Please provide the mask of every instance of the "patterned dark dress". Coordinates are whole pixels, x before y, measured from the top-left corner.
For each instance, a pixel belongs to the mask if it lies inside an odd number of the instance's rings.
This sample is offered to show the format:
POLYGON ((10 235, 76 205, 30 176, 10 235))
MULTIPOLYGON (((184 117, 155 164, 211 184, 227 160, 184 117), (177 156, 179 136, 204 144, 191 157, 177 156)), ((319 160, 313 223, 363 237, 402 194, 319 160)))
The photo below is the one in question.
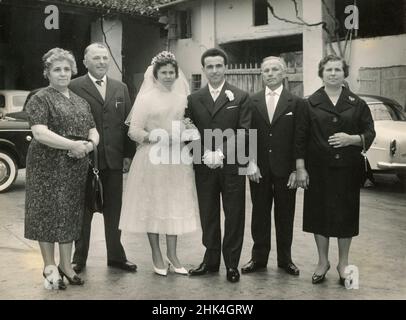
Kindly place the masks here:
MULTIPOLYGON (((78 160, 67 156, 68 151, 54 148, 44 145, 34 139, 31 143, 27 154, 25 220, 25 237, 29 239, 47 242, 71 242, 79 238, 82 219, 84 211, 85 189, 88 166, 88 156, 78 160)), ((26 107, 30 126, 38 124, 47 125, 51 131, 65 137, 76 137, 86 140, 90 129, 96 126, 90 111, 90 107, 86 101, 69 90, 70 99, 52 87, 48 87, 41 90, 32 97, 26 107)))

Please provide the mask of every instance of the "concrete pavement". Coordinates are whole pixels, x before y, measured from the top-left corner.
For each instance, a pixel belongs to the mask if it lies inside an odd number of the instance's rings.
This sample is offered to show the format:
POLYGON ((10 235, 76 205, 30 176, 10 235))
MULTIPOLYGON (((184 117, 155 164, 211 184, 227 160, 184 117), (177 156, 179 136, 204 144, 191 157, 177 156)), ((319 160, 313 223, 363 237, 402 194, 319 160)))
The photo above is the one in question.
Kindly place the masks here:
MULTIPOLYGON (((240 282, 233 284, 226 281, 224 265, 221 266, 219 274, 194 277, 177 275, 172 272, 166 277, 159 276, 153 273, 150 250, 146 235, 124 233, 122 239, 129 260, 138 264, 138 272, 131 274, 107 267, 102 216, 96 214, 93 222, 90 254, 86 270, 82 275, 86 282, 83 287, 68 286, 66 291, 48 291, 43 288, 42 270, 43 266, 38 243, 23 238, 25 173, 22 169, 16 184, 9 192, 0 194, 0 299, 108 299, 195 300, 218 299, 230 300, 309 299, 406 299, 406 193, 393 176, 378 176, 378 188, 362 190, 361 207, 360 235, 353 240, 350 255, 350 263, 358 266, 360 274, 359 290, 347 290, 339 285, 336 267, 338 259, 336 238, 331 240, 330 247, 330 258, 331 268, 324 283, 319 285, 311 285, 311 276, 317 262, 317 254, 313 236, 301 231, 303 191, 298 192, 292 257, 301 271, 300 277, 289 276, 276 267, 276 261, 274 229, 272 231, 272 248, 267 271, 241 276, 240 282)), ((204 251, 201 241, 201 231, 179 237, 178 250, 180 259, 188 269, 201 262, 204 251)), ((240 266, 249 260, 252 243, 250 231, 251 205, 248 193, 245 237, 240 266)), ((162 237, 161 248, 165 248, 165 241, 162 237)))

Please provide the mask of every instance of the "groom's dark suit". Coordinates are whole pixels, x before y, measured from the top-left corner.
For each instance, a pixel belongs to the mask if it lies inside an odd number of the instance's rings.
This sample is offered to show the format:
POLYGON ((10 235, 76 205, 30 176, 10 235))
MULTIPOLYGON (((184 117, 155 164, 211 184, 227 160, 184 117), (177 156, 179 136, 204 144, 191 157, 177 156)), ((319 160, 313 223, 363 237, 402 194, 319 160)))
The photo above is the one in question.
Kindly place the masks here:
MULTIPOLYGON (((127 87, 124 83, 107 77, 106 86, 106 95, 104 100, 93 82, 87 74, 71 81, 70 88, 73 92, 83 98, 90 104, 92 113, 100 136, 100 141, 98 146, 100 174, 102 181, 104 190, 104 206, 103 210, 108 261, 119 262, 123 262, 127 261, 123 247, 120 240, 121 233, 118 228, 119 224, 122 197, 123 181, 122 173, 124 157, 132 157, 135 151, 135 145, 127 136, 128 127, 124 123, 131 108, 131 103, 127 87)), ((85 265, 88 255, 91 224, 93 213, 87 212, 84 217, 82 229, 81 238, 75 244, 75 252, 72 263, 85 265)))
POLYGON ((192 94, 188 98, 188 106, 185 117, 189 117, 197 127, 201 135, 202 156, 204 152, 204 146, 210 146, 211 152, 220 149, 226 158, 223 160, 224 168, 211 169, 203 163, 194 165, 203 237, 203 243, 206 248, 204 262, 212 270, 218 270, 220 264, 221 250, 220 203, 220 195, 222 199, 225 218, 223 246, 223 257, 227 268, 237 268, 239 261, 243 242, 245 215, 245 175, 238 175, 239 163, 231 164, 226 162, 232 158, 231 153, 237 160, 235 144, 230 145, 230 150, 227 150, 227 143, 222 139, 216 143, 213 138, 206 142, 204 129, 219 129, 223 131, 228 129, 229 133, 233 132, 234 138, 238 128, 242 130, 243 144, 247 142, 251 119, 250 99, 247 93, 225 82, 221 92, 215 102, 212 97, 207 86, 192 94), (234 97, 230 99, 225 93, 228 89, 234 97))
POLYGON ((274 202, 278 266, 285 266, 291 262, 291 250, 295 204, 296 189, 288 189, 287 184, 290 175, 295 169, 295 159, 293 154, 295 122, 297 110, 300 106, 301 99, 290 93, 284 87, 277 103, 272 121, 269 119, 265 96, 265 89, 251 96, 253 109, 252 116, 252 129, 257 129, 257 163, 262 176, 259 183, 250 181, 250 187, 253 207, 252 214, 251 230, 254 243, 252 251, 252 260, 263 267, 267 265, 271 242, 271 209, 274 202))

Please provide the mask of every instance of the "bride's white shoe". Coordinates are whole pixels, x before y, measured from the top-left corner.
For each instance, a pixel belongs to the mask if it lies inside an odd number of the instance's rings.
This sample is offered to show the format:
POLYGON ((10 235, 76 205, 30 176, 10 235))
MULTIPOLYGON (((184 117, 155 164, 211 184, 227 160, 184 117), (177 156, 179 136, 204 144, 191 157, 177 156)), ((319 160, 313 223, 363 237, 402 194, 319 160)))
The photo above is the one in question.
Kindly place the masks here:
POLYGON ((155 267, 154 262, 153 264, 153 268, 155 273, 162 276, 167 276, 168 270, 168 268, 160 269, 155 267))
POLYGON ((170 261, 168 257, 165 257, 166 260, 170 268, 171 265, 174 270, 176 274, 177 273, 183 275, 188 275, 188 271, 182 266, 180 268, 176 268, 172 262, 170 261))

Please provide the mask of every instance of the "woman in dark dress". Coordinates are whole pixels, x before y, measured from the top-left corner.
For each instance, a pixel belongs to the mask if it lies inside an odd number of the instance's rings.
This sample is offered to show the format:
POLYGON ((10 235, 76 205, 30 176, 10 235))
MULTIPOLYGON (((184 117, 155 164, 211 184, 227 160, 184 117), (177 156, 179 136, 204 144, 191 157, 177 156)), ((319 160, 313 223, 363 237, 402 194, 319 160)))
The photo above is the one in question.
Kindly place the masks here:
POLYGON ((84 281, 75 274, 70 264, 72 244, 80 235, 81 223, 84 210, 85 188, 88 166, 88 158, 87 154, 93 150, 93 145, 90 140, 98 145, 99 138, 88 103, 68 89, 69 83, 72 75, 77 73, 76 65, 73 55, 68 51, 58 48, 53 48, 43 56, 44 75, 49 81, 49 86, 40 90, 31 98, 26 107, 27 114, 34 138, 29 147, 27 156, 26 187, 25 238, 38 241, 44 262, 44 284, 47 289, 66 289, 62 276, 67 278, 70 284, 77 285, 82 285, 84 281), (56 268, 54 254, 54 243, 59 243, 60 263, 56 268))
POLYGON ((374 125, 370 110, 366 103, 344 86, 344 80, 348 75, 348 66, 344 60, 334 55, 328 55, 319 62, 319 76, 325 85, 310 96, 298 115, 295 146, 297 163, 297 180, 298 186, 306 189, 304 197, 303 230, 314 234, 319 256, 318 264, 312 278, 312 284, 321 283, 330 267, 328 258, 329 242, 330 237, 338 237, 339 261, 337 268, 340 279, 340 283, 344 285, 345 277, 345 269, 348 264, 348 256, 352 237, 357 236, 359 232, 360 183, 362 171, 361 153, 364 143, 366 150, 370 147, 375 136, 374 125))

